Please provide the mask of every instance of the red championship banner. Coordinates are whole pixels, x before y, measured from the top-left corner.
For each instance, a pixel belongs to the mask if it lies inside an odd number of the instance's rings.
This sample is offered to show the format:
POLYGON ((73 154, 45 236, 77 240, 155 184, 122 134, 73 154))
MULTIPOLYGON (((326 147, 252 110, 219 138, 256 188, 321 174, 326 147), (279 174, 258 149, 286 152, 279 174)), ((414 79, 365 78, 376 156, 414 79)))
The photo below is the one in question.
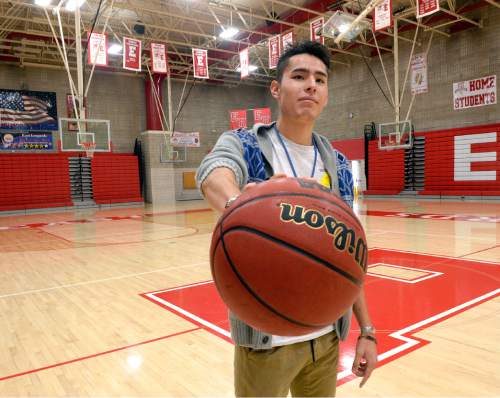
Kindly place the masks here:
POLYGON ((247 127, 247 112, 244 108, 243 110, 234 110, 230 111, 230 128, 232 129, 245 128, 247 127))
POLYGON ((153 73, 168 74, 169 71, 168 66, 168 62, 166 45, 162 43, 151 43, 151 67, 153 73))
POLYGON ((384 0, 380 3, 374 8, 373 15, 373 30, 376 31, 383 30, 393 26, 392 4, 392 0, 384 0))
POLYGON ((322 44, 324 44, 324 36, 322 35, 322 31, 324 23, 324 18, 322 17, 315 20, 310 23, 310 39, 313 41, 317 41, 321 43, 322 44))
POLYGON ((88 48, 88 59, 87 61, 89 65, 94 64, 101 66, 108 66, 107 48, 108 50, 107 39, 107 34, 102 34, 94 32, 90 35, 90 32, 87 32, 88 48))
POLYGON ((458 110, 489 105, 493 105, 497 103, 497 84, 496 75, 489 76, 471 80, 453 83, 453 88, 454 110, 458 110))
POLYGON ((249 76, 250 72, 249 71, 249 49, 247 48, 239 52, 240 62, 240 68, 241 78, 245 78, 245 77, 249 76))
POLYGON ((272 69, 276 68, 277 66, 280 55, 280 36, 274 36, 269 39, 268 42, 269 64, 269 68, 272 69))
POLYGON ((141 54, 142 42, 136 39, 125 37, 123 37, 123 68, 128 70, 137 71, 141 71, 141 54))
POLYGON ((439 0, 417 0, 417 18, 421 18, 432 14, 438 11, 439 11, 439 0))
POLYGON ((253 111, 254 120, 254 124, 260 123, 267 124, 271 123, 271 113, 270 108, 255 108, 253 111))
POLYGON ((194 78, 209 79, 208 63, 208 59, 207 50, 201 49, 197 49, 193 48, 192 53, 194 73, 194 78))
POLYGON ((281 48, 284 53, 289 46, 293 46, 294 42, 294 35, 293 31, 290 31, 281 35, 281 48))

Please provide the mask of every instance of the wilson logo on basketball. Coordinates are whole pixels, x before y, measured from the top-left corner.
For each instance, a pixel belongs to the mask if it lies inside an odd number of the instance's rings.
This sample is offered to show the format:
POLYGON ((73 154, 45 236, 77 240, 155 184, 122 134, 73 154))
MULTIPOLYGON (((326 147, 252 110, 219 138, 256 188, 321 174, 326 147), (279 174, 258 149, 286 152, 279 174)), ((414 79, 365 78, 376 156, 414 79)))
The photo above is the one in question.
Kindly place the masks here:
POLYGON ((316 230, 325 227, 328 234, 334 238, 333 245, 337 250, 342 251, 346 250, 353 255, 357 264, 366 272, 367 262, 367 247, 366 243, 361 237, 357 238, 355 232, 343 223, 338 221, 333 217, 329 215, 325 216, 317 210, 310 209, 306 210, 303 206, 284 203, 280 204, 281 210, 280 219, 284 222, 292 222, 298 225, 305 223, 309 228, 316 230))

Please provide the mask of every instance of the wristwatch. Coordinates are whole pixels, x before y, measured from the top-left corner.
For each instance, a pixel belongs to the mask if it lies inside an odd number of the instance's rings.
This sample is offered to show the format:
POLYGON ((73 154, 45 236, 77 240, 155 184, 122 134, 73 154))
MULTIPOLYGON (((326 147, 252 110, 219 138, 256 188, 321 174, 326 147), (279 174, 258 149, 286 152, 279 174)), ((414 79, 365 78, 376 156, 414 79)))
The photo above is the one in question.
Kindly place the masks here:
POLYGON ((225 207, 226 209, 229 208, 232 204, 232 203, 238 199, 239 195, 235 195, 233 196, 226 201, 225 207))
POLYGON ((367 325, 369 326, 365 326, 361 327, 361 335, 364 336, 370 335, 374 335, 376 331, 375 327, 372 325, 367 325))

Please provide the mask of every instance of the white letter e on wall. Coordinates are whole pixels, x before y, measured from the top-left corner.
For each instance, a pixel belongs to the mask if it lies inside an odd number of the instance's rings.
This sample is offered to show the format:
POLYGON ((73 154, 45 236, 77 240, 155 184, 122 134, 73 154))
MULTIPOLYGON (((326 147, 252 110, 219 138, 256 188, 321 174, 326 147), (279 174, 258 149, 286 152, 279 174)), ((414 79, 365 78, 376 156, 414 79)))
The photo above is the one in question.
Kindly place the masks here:
POLYGON ((496 152, 479 152, 471 153, 471 146, 473 144, 496 142, 497 140, 497 132, 493 132, 487 133, 454 136, 454 181, 477 181, 496 180, 496 170, 480 171, 471 171, 471 162, 489 162, 498 160, 496 152))

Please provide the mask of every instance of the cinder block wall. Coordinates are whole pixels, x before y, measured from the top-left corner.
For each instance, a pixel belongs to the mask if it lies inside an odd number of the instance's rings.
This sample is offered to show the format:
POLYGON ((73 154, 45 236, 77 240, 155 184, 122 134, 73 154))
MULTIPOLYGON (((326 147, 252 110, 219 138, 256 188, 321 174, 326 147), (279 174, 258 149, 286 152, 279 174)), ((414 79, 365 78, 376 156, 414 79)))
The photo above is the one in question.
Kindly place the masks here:
MULTIPOLYGON (((132 153, 135 139, 141 131, 145 131, 145 116, 144 83, 142 78, 132 77, 96 71, 90 85, 88 100, 88 118, 95 119, 109 119, 111 127, 111 136, 114 152, 132 153)), ((21 68, 0 63, 0 88, 7 89, 41 91, 51 91, 57 93, 57 103, 58 117, 67 117, 66 102, 66 96, 70 91, 67 75, 65 71, 30 67, 21 68)), ((54 135, 58 137, 58 132, 54 132, 54 135)))

